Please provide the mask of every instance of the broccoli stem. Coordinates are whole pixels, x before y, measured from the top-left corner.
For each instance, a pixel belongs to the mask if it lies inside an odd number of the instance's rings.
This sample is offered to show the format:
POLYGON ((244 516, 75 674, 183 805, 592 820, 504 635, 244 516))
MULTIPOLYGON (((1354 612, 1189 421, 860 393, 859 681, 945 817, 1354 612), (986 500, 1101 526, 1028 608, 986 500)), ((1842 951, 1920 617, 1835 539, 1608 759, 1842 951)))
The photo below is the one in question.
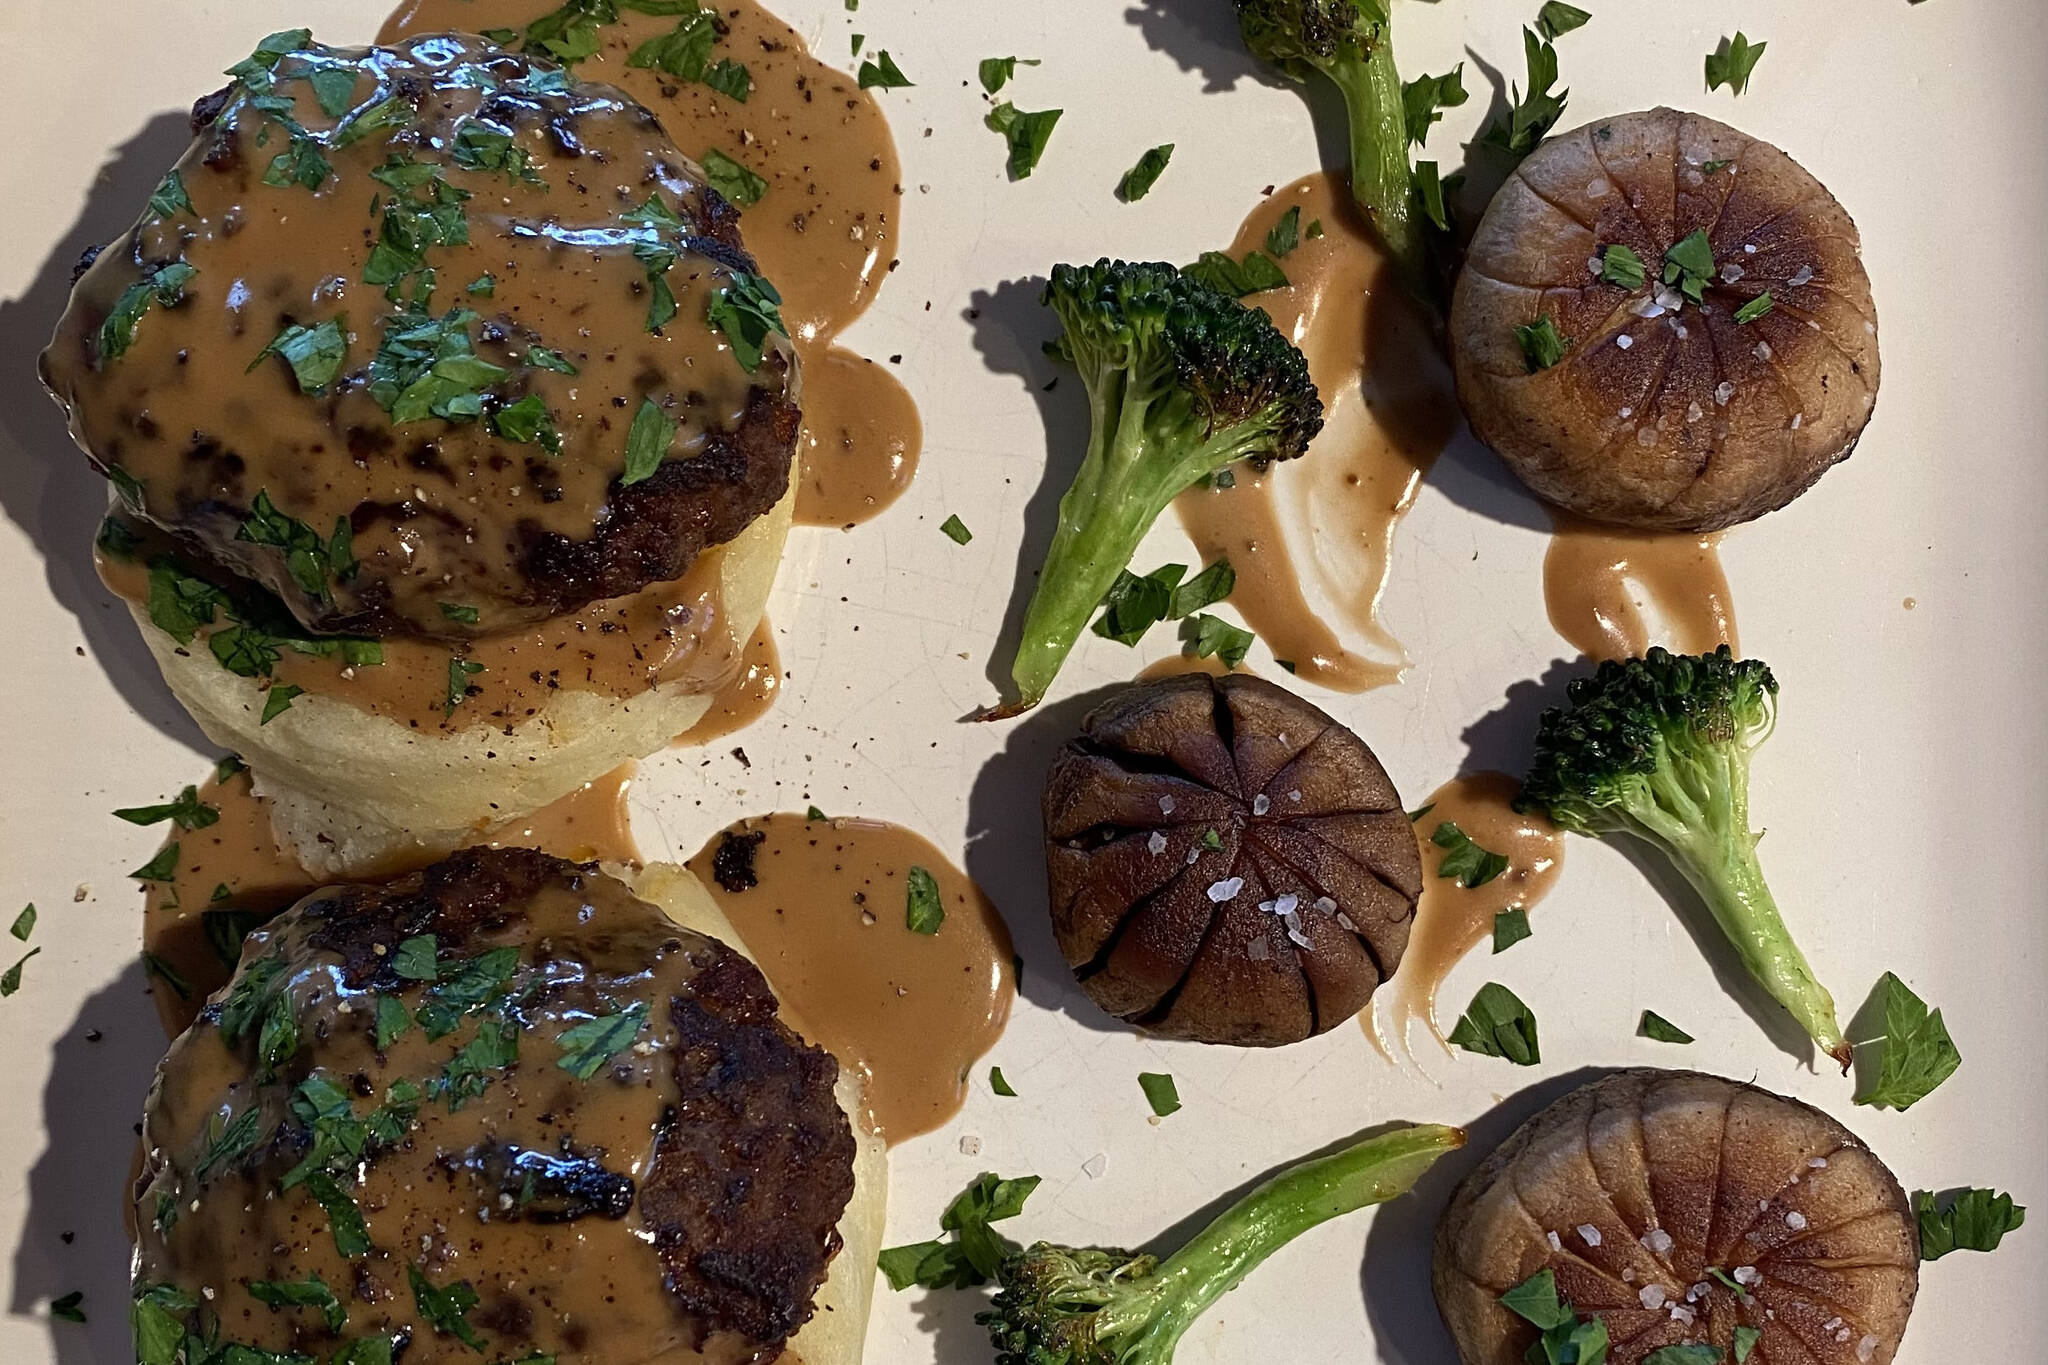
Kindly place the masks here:
POLYGON ((1357 60, 1344 59, 1325 68, 1345 96, 1349 125, 1352 194, 1411 288, 1421 290, 1427 278, 1427 246, 1413 186, 1401 80, 1395 64, 1389 25, 1385 25, 1357 60))
POLYGON ((1322 1222, 1404 1194, 1439 1157, 1464 1145, 1464 1131, 1439 1125, 1414 1125, 1368 1138, 1334 1153, 1292 1166, 1255 1188, 1164 1261, 1139 1293, 1105 1307, 1095 1329, 1096 1340, 1118 1342, 1125 1352, 1119 1359, 1168 1360, 1173 1346, 1199 1316, 1284 1245, 1322 1222), (1127 1341, 1123 1333, 1135 1329, 1139 1334, 1127 1341))
POLYGON ((1644 822, 1669 848, 1675 865, 1699 894, 1753 978, 1798 1021, 1810 1038, 1847 1071, 1852 1053, 1838 1023, 1831 995, 1816 977, 1785 924, 1755 853, 1759 836, 1750 830, 1747 812, 1748 762, 1746 752, 1714 753, 1719 765, 1706 773, 1693 773, 1695 790, 1682 788, 1678 769, 1659 773, 1658 804, 1664 819, 1644 822), (1673 807, 1686 813, 1671 819, 1673 807))

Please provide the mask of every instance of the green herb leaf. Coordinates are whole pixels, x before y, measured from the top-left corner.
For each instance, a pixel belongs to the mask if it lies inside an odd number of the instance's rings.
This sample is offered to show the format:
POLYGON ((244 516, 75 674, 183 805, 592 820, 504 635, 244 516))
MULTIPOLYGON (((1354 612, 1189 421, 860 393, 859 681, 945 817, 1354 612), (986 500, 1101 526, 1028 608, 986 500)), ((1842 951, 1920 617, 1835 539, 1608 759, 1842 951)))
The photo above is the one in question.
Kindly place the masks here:
POLYGON ((1220 835, 1214 828, 1204 829, 1204 831, 1198 842, 1201 847, 1210 851, 1220 851, 1224 846, 1220 835))
POLYGON ((1402 85, 1402 96, 1407 138, 1410 144, 1418 146, 1424 144, 1430 130, 1442 117, 1441 109, 1462 106, 1470 98, 1462 83, 1462 63, 1441 76, 1424 75, 1402 85))
POLYGON ((478 1294, 467 1281, 458 1281, 444 1288, 435 1287, 417 1266, 408 1265, 408 1278, 419 1314, 440 1334, 453 1335, 472 1349, 482 1351, 481 1340, 466 1319, 466 1314, 478 1304, 478 1294))
POLYGON ((1221 251, 1204 252, 1197 261, 1181 268, 1184 275, 1231 297, 1240 298, 1270 289, 1288 287, 1288 277, 1274 259, 1263 251, 1252 249, 1240 263, 1221 251))
POLYGON ((583 1080, 589 1080, 613 1056, 631 1046, 646 1022, 648 1011, 646 1001, 635 1001, 619 1014, 597 1017, 571 1027, 559 1035, 556 1041, 563 1051, 556 1065, 583 1080))
POLYGON ((769 189, 768 181, 740 162, 715 149, 706 150, 701 162, 708 185, 736 207, 749 207, 761 200, 769 189))
POLYGON ((1744 1365, 1760 1340, 1762 1335, 1761 1329, 1745 1324, 1739 1324, 1733 1330, 1732 1348, 1736 1365, 1744 1365))
POLYGON ((316 1275, 302 1280, 290 1281, 251 1280, 247 1282, 248 1293, 258 1301, 274 1309, 290 1307, 314 1307, 320 1309, 328 1331, 339 1332, 346 1322, 346 1310, 326 1283, 316 1275))
POLYGON ((1499 1299, 1501 1305, 1539 1329, 1545 1331, 1571 1323, 1575 1315, 1570 1307, 1561 1300, 1556 1287, 1554 1273, 1546 1268, 1500 1294, 1499 1299))
POLYGON ((174 877, 179 860, 179 844, 175 840, 166 844, 144 864, 129 874, 131 878, 143 881, 170 882, 174 877))
POLYGON ((528 347, 524 357, 525 363, 536 368, 548 370, 572 376, 578 375, 579 369, 558 352, 548 348, 534 345, 528 347))
POLYGON ((636 484, 650 477, 660 465, 674 437, 679 424, 666 415, 653 399, 647 397, 642 403, 629 429, 625 465, 620 481, 622 487, 636 484))
POLYGON ((1562 115, 1568 96, 1568 91, 1551 92, 1559 76, 1555 48, 1532 28, 1523 29, 1528 94, 1511 85, 1511 110, 1489 124, 1479 141, 1517 160, 1531 153, 1562 115))
MULTIPOLYGON (((263 922, 265 917, 252 912, 232 909, 202 910, 202 927, 205 938, 221 963, 231 971, 238 965, 243 944, 249 932, 263 922)), ((215 902, 228 899, 232 894, 226 883, 216 885, 212 898, 215 902)))
POLYGON ((1739 325, 1750 323, 1768 314, 1774 308, 1774 301, 1771 293, 1766 290, 1739 306, 1734 315, 1734 320, 1739 325))
POLYGON ((1175 1113, 1182 1107, 1174 1080, 1170 1074, 1156 1073, 1141 1073, 1137 1079, 1155 1117, 1164 1117, 1175 1113))
POLYGON ((816 806, 812 805, 807 808, 806 817, 807 821, 822 821, 828 819, 826 813, 816 806))
POLYGON ((24 966, 29 959, 40 953, 41 947, 32 949, 0 975, 0 999, 17 993, 21 985, 24 966))
POLYGON ((1727 84, 1733 96, 1745 93, 1752 72, 1766 49, 1767 43, 1751 43, 1739 29, 1732 38, 1723 37, 1716 51, 1707 55, 1704 64, 1706 88, 1711 92, 1727 84))
POLYGON ((1719 1365, 1723 1358, 1720 1348, 1701 1344, 1685 1344, 1660 1347, 1643 1357, 1642 1365, 1719 1365))
POLYGON ((55 1318, 76 1323, 84 1323, 88 1320, 82 1309, 83 1291, 75 1290, 53 1300, 50 1305, 50 1314, 55 1318))
POLYGON ((1452 1044, 1483 1055, 1502 1057, 1518 1065, 1535 1065, 1540 1059, 1537 1021, 1526 1005, 1505 986, 1490 982, 1482 986, 1448 1038, 1452 1044))
POLYGON ((1451 229, 1450 212, 1445 199, 1445 184, 1439 177, 1439 167, 1435 161, 1417 161, 1414 166, 1414 181, 1417 197, 1425 215, 1438 231, 1448 233, 1451 229))
POLYGON ((1166 142, 1143 152, 1138 160, 1120 179, 1116 192, 1118 199, 1128 203, 1142 199, 1147 195, 1169 164, 1175 144, 1166 142))
POLYGON ((1868 1089, 1854 1097, 1855 1103, 1904 1111, 1932 1092, 1959 1068, 1961 1057, 1947 1031, 1939 1009, 1932 1010, 1893 974, 1887 971, 1875 988, 1883 1001, 1885 1031, 1878 1072, 1868 1089))
POLYGON ((451 655, 449 660, 444 714, 449 715, 467 698, 470 685, 469 679, 485 670, 485 664, 451 655))
POLYGON ((218 1171, 233 1166, 254 1149, 262 1135, 260 1108, 251 1105, 222 1126, 212 1137, 207 1149, 193 1168, 193 1180, 203 1183, 218 1171))
POLYGON ((1696 229, 1666 250, 1662 279, 1666 285, 1676 285, 1686 298, 1697 304, 1701 302, 1714 273, 1714 263, 1711 245, 1704 229, 1696 229))
POLYGON ((937 1289, 964 1289, 985 1282, 985 1278, 977 1273, 958 1242, 936 1240, 885 1249, 878 1255, 878 1267, 895 1291, 900 1291, 914 1286, 937 1289))
POLYGON ((1528 372, 1535 373, 1551 368, 1562 360, 1570 345, 1569 339, 1559 336, 1549 314, 1541 314, 1534 323, 1516 327, 1514 334, 1524 356, 1528 372))
POLYGON ((949 515, 939 528, 947 537, 959 545, 964 545, 972 541, 972 533, 957 515, 949 515))
POLYGON ((1492 881, 1508 869, 1509 861, 1505 856, 1486 850, 1471 840, 1455 822, 1445 821, 1439 823, 1431 837, 1431 842, 1443 851, 1437 875, 1445 879, 1456 879, 1464 889, 1474 889, 1492 881))
POLYGON ((1173 589, 1168 608, 1168 615, 1173 619, 1183 619, 1207 607, 1227 599, 1235 587, 1236 578, 1234 570, 1227 558, 1219 558, 1193 577, 1173 589))
MULTIPOLYGON (((97 335, 97 362, 101 364, 119 358, 132 345, 140 322, 153 304, 169 310, 183 301, 184 287, 197 273, 196 268, 181 260, 158 268, 145 277, 125 288, 105 318, 97 335)), ((130 498, 131 502, 140 507, 140 498, 130 498)))
POLYGON ((146 975, 159 979, 182 1000, 189 999, 191 994, 191 984, 163 958, 154 953, 146 951, 141 954, 141 959, 146 975))
POLYGON ((750 96, 753 86, 750 70, 745 65, 730 59, 721 59, 709 68, 702 79, 704 85, 740 103, 745 103, 750 96))
POLYGON ((304 1186, 308 1194, 326 1212, 337 1251, 346 1259, 359 1259, 367 1255, 371 1247, 366 1225, 356 1201, 339 1183, 335 1177, 325 1172, 317 1172, 304 1178, 304 1186))
POLYGON ((415 1021, 403 1003, 394 997, 379 996, 374 1015, 373 1032, 376 1048, 380 1053, 387 1051, 392 1043, 413 1027, 415 1021))
POLYGON ((727 285, 714 293, 707 310, 707 321, 724 333, 735 358, 745 372, 754 374, 762 363, 766 341, 771 333, 787 336, 787 331, 779 312, 782 297, 766 277, 741 271, 733 273, 727 285))
POLYGON ((340 66, 320 66, 308 71, 305 77, 323 111, 328 117, 338 119, 352 107, 357 74, 352 68, 340 66))
POLYGON ((1616 243, 1606 247, 1602 254, 1600 279, 1631 291, 1641 288, 1646 280, 1646 266, 1637 253, 1624 244, 1616 243))
POLYGON ((1007 1081, 1000 1067, 991 1067, 989 1075, 989 1082, 992 1092, 997 1096, 1015 1098, 1017 1093, 1007 1081))
POLYGON ((2005 1235, 2023 1225, 2027 1209, 2014 1203, 2011 1196, 1985 1188, 1970 1188, 1952 1192, 1942 1201, 1931 1191, 1916 1191, 1912 1198, 1917 1221, 1921 1260, 1930 1262, 1959 1249, 1986 1253, 1996 1250, 2005 1235))
MULTIPOLYGON (((492 1078, 490 1073, 515 1064, 519 1055, 519 1029, 505 1020, 486 1018, 480 1022, 472 1039, 459 1049, 429 1089, 434 1096, 446 1100, 451 1111, 459 1110, 467 1101, 484 1095, 492 1078)), ((428 1013, 423 1007, 422 1018, 428 1013)))
POLYGON ((437 605, 444 618, 457 623, 476 624, 480 618, 480 612, 477 607, 449 602, 442 602, 437 605))
POLYGON ((1690 1044, 1695 1041, 1694 1037, 1666 1019, 1652 1011, 1645 1009, 1641 1015, 1637 1032, 1639 1036, 1656 1041, 1681 1045, 1690 1044))
POLYGON ((17 940, 25 942, 30 938, 37 920, 37 911, 33 903, 28 903, 12 923, 9 931, 17 940))
POLYGON ((979 63, 978 74, 981 85, 990 95, 999 92, 1014 75, 1017 65, 1040 66, 1040 59, 1025 59, 1013 56, 982 59, 979 63))
POLYGON ((1031 175, 1041 159, 1052 132, 1064 110, 1023 111, 1006 101, 995 105, 985 117, 985 125, 1004 136, 1008 145, 1007 172, 1011 180, 1020 180, 1031 175))
POLYGON ((529 151, 519 144, 512 130, 484 122, 479 116, 473 116, 460 126, 450 147, 451 156, 457 166, 470 170, 503 173, 510 181, 542 184, 529 151))
POLYGON ((1283 258, 1298 247, 1301 239, 1300 206, 1295 204, 1287 209, 1268 232, 1265 242, 1265 253, 1276 259, 1283 258))
POLYGON ((902 73, 886 49, 881 49, 871 58, 864 60, 857 73, 857 84, 860 89, 880 88, 885 89, 907 88, 915 84, 902 73))
POLYGON ((1180 634, 1183 644, 1198 658, 1217 657, 1230 669, 1235 669, 1243 663, 1255 638, 1252 632, 1208 613, 1202 613, 1184 620, 1180 634))
POLYGON ((174 168, 166 173, 149 200, 149 211, 161 218, 167 218, 182 212, 187 213, 194 211, 179 171, 174 168))
POLYGON ((195 785, 186 785, 172 802, 154 805, 118 809, 111 813, 117 818, 138 825, 147 826, 169 820, 179 828, 190 831, 208 827, 216 823, 220 817, 218 809, 199 800, 195 785))
POLYGON ((1121 570, 1103 600, 1104 611, 1091 628, 1097 635, 1133 647, 1153 625, 1165 618, 1171 604, 1173 591, 1186 571, 1186 565, 1168 564, 1141 577, 1121 570))
POLYGON ((266 725, 289 708, 295 698, 303 694, 304 689, 294 684, 275 684, 267 690, 265 702, 258 725, 266 725))
POLYGON ((1587 11, 1557 0, 1548 0, 1539 11, 1536 28, 1544 39, 1553 39, 1583 26, 1593 17, 1587 11))
POLYGON ((406 938, 400 942, 393 956, 393 969, 401 979, 433 982, 439 978, 437 935, 424 934, 406 938))
POLYGON ((941 893, 936 879, 925 867, 913 865, 908 872, 906 882, 906 924, 911 932, 928 936, 937 934, 945 919, 941 893))
POLYGON ((1496 913, 1493 923, 1492 952, 1497 954, 1532 935, 1525 909, 1515 908, 1496 913))

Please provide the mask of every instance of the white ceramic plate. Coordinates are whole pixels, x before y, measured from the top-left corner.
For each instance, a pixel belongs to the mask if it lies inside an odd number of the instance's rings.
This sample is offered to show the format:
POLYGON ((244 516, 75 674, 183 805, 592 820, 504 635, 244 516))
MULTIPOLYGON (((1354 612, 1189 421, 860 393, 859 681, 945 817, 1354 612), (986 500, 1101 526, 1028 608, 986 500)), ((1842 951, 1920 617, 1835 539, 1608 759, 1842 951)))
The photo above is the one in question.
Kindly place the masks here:
MULTIPOLYGON (((1941 1007, 1967 1061, 1954 1079, 1906 1116, 1852 1108, 1846 1083, 1776 1051, 1653 889, 1611 850, 1579 840, 1531 939, 1500 965, 1468 959, 1443 992, 1452 1012, 1490 974, 1512 983, 1543 1023, 1543 1066, 1423 1053, 1433 1081, 1382 1063, 1355 1027, 1265 1054, 1153 1042, 1107 1025, 1066 983, 1045 927, 1036 808, 1042 766, 1073 714, 996 727, 953 723, 995 693, 986 673, 1052 432, 1077 431, 1078 393, 1039 394, 1046 323, 1016 280, 1102 253, 1182 259, 1227 242, 1260 193, 1318 165, 1317 126, 1299 95, 1267 83, 1237 45, 1226 0, 1074 0, 1014 6, 951 0, 783 0, 778 7, 835 62, 857 28, 920 83, 885 96, 906 171, 900 269, 850 341, 873 355, 897 354, 927 424, 923 473, 899 506, 853 533, 798 530, 771 610, 791 682, 774 712, 742 736, 751 769, 718 750, 657 756, 635 787, 637 829, 650 856, 686 855, 733 817, 810 803, 904 821, 958 851, 1007 915, 1029 964, 1016 1018, 994 1054, 1021 1098, 976 1093, 954 1125, 895 1152, 892 1241, 928 1238, 945 1202, 980 1169, 1045 1176, 1019 1234, 1140 1243, 1274 1164, 1384 1119, 1471 1122, 1483 1147, 1586 1066, 1690 1064, 1799 1095, 1849 1122, 1912 1187, 1988 1184, 2048 1202, 2048 1052, 2044 1050, 2048 784, 2041 759, 2048 456, 2038 315, 2048 229, 2048 10, 2024 0, 1594 0, 1594 23, 1559 42, 1569 124, 1662 102, 1697 109, 1779 143, 1827 183, 1859 221, 1884 333, 1884 393, 1857 455, 1791 508, 1732 534, 1724 548, 1745 644, 1783 679, 1782 720, 1753 784, 1772 881, 1810 956, 1850 1010, 1887 968, 1941 1007), (1041 56, 1016 98, 1068 111, 1036 176, 1011 185, 973 80, 980 56, 1041 56), (1746 97, 1703 93, 1700 57, 1736 25, 1770 45, 1746 97), (1120 205, 1110 190, 1140 150, 1176 141, 1173 168, 1141 205, 1120 205), (1186 1108, 1153 1127, 1135 1074, 1173 1072, 1186 1108), (1701 1042, 1682 1051, 1631 1036, 1645 1006, 1688 1024, 1701 1042), (976 532, 958 548, 936 528, 952 512, 976 532)), ((73 451, 32 370, 81 248, 119 231, 184 141, 184 108, 266 31, 304 23, 327 42, 366 41, 384 14, 378 0, 5 0, 0 190, 10 205, 0 272, 0 567, 11 627, 0 756, 0 907, 41 906, 40 954, 0 1013, 1 1361, 120 1365, 126 1355, 124 1173, 160 1037, 136 961, 140 901, 125 875, 157 841, 106 813, 195 779, 210 751, 171 700, 87 557, 104 492, 73 451), (81 1287, 90 1326, 48 1322, 48 1299, 81 1287)), ((1547 625, 1540 591, 1543 515, 1464 437, 1436 467, 1398 540, 1385 617, 1416 659, 1403 685, 1360 696, 1312 695, 1372 742, 1404 791, 1417 797, 1462 768, 1515 763, 1544 677, 1571 652, 1547 625)), ((1419 1197, 1309 1234, 1208 1316, 1182 1348, 1184 1365, 1296 1359, 1452 1363, 1426 1287, 1427 1238, 1449 1181, 1432 1178, 1419 1197)), ((2048 1277, 2048 1228, 2026 1227, 1994 1256, 1959 1255, 1927 1268, 1902 1362, 2040 1359, 2034 1301, 2048 1277)), ((1536 0, 1400 0, 1397 49, 1410 76, 1464 59, 1475 92, 1498 65, 1520 79, 1519 27, 1536 0)), ((972 1295, 883 1292, 868 1347, 876 1365, 986 1361, 972 1295)), ((1065 669, 1060 696, 1130 676, 1131 655, 1091 640, 1065 669)), ((1433 135, 1440 156, 1482 122, 1482 92, 1433 135)), ((1170 523, 1138 558, 1186 557, 1170 523)))

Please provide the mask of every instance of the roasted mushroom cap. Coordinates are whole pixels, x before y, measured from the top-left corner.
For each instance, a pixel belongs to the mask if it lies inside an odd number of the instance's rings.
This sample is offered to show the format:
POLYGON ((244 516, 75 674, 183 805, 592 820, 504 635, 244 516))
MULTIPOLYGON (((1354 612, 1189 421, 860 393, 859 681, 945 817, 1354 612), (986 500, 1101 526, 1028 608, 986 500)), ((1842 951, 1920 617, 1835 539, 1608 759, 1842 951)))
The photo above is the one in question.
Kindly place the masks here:
POLYGON ((238 972, 162 1062, 144 1119, 145 1166, 137 1193, 137 1294, 174 1318, 217 1320, 221 1343, 328 1360, 343 1339, 403 1340, 406 1365, 495 1359, 767 1361, 811 1315, 853 1187, 854 1136, 833 1095, 837 1064, 783 1026, 764 978, 739 952, 675 924, 599 871, 526 849, 468 850, 396 883, 319 891, 250 936, 238 972), (335 1299, 323 1317, 318 1298, 273 1304, 276 1284, 312 1284, 335 1299))
POLYGON ((1420 887, 1420 854, 1397 792, 1370 748, 1321 710, 1271 683, 1245 676, 1190 675, 1129 688, 1093 712, 1049 772, 1044 802, 1053 925, 1061 950, 1087 992, 1103 1009, 1165 1036, 1239 1045, 1281 1045, 1312 1036, 1354 1016, 1401 960, 1420 887))
POLYGON ((1548 1267, 1560 1293, 1582 1314, 1605 1319, 1615 1365, 1633 1365, 1664 1345, 1712 1344, 1731 1358, 1738 1326, 1758 1331, 1748 1365, 1882 1365, 1893 1358, 1915 1298, 1919 1249, 1909 1202, 1889 1170, 1841 1125, 1808 1105, 1749 1086, 1694 1072, 1639 1069, 1615 1074, 1575 1090, 1522 1125, 1461 1185, 1438 1228, 1434 1264, 1435 1296, 1466 1365, 1505 1365, 1522 1360, 1537 1331, 1499 1302, 1501 1293, 1548 1267))
POLYGON ((1540 496, 1588 517, 1651 530, 1714 530, 1786 505, 1852 450, 1871 413, 1879 381, 1876 317, 1854 223, 1823 186, 1776 147, 1709 119, 1662 108, 1597 122, 1550 139, 1525 160, 1493 199, 1476 233, 1454 296, 1450 328, 1459 392, 1474 431, 1540 496), (1667 251, 1698 229, 1706 232, 1714 268, 1696 304, 1664 277, 1667 251), (1516 331, 1547 316, 1566 346, 1560 361, 1536 370, 1516 331), (1631 287, 1601 278, 1608 247, 1627 247, 1644 266, 1642 284, 1631 287), (1737 313, 1767 293, 1770 311, 1742 322, 1737 313))

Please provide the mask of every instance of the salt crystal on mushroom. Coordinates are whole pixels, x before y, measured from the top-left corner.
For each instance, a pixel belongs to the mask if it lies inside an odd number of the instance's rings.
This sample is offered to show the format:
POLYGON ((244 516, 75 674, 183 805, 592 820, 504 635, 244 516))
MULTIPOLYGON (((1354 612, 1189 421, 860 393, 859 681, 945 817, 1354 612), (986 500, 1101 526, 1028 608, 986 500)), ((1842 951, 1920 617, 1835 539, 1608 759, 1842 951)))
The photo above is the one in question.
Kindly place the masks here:
POLYGON ((1590 1247, 1599 1247, 1602 1243, 1602 1234, 1597 1226, 1588 1223, 1578 1225, 1576 1230, 1580 1238, 1590 1247))
POLYGON ((1162 815, 1171 815, 1176 807, 1176 801, 1171 795, 1158 797, 1158 805, 1162 815))
POLYGON ((1823 1169, 1827 1167, 1829 1163, 1826 1157, 1816 1156, 1818 1157, 1809 1158, 1807 1164, 1810 1168, 1817 1169, 1823 1169))
POLYGON ((1313 908, 1325 914, 1332 914, 1337 912, 1339 908, 1338 903, 1333 897, 1326 895, 1318 896, 1312 903, 1313 908))
POLYGON ((1207 889, 1207 897, 1213 903, 1221 904, 1235 897, 1244 887, 1244 878, 1240 876, 1220 880, 1211 884, 1207 889))
POLYGON ((1736 1266, 1731 1277, 1739 1284, 1746 1286, 1752 1286, 1760 1283, 1762 1278, 1760 1271, 1753 1265, 1736 1266))
POLYGON ((1878 1338, 1872 1335, 1867 1334, 1859 1339, 1855 1349, 1857 1360, 1866 1362, 1872 1359, 1879 1344, 1878 1338))
POLYGON ((1617 348, 1625 351, 1631 348, 1634 343, 1633 337, 1626 333, 1617 334, 1615 341, 1617 348))
POLYGON ((1148 850, 1153 856, 1164 852, 1169 842, 1162 832, 1155 830, 1148 836, 1147 845, 1148 850))
POLYGON ((1668 1232, 1660 1228, 1652 1227, 1640 1240, 1641 1244, 1655 1255, 1662 1256, 1669 1254, 1674 1246, 1674 1240, 1668 1232))
POLYGON ((1254 816, 1264 816, 1271 810, 1271 802, 1269 797, 1262 793, 1255 796, 1251 808, 1254 816))
POLYGON ((1715 388, 1714 395, 1716 403, 1721 406, 1726 406, 1733 396, 1735 391, 1735 387, 1732 382, 1724 380, 1715 388))
POLYGON ((1737 263, 1731 261, 1721 266, 1720 277, 1724 283, 1732 284, 1740 280, 1747 272, 1737 263))
POLYGON ((1792 287, 1798 287, 1803 286, 1811 282, 1815 273, 1810 265, 1801 265, 1787 280, 1787 284, 1792 287))
POLYGON ((1795 1210, 1786 1212, 1785 1221, 1787 1228, 1795 1231, 1804 1230, 1807 1226, 1807 1220, 1803 1214, 1795 1210))
POLYGON ((1771 359, 1773 352, 1768 342, 1760 340, 1752 350, 1758 360, 1767 362, 1771 359))
POLYGON ((1556 1231, 1546 1231, 1546 1238, 1550 1247, 1554 1251, 1562 1251, 1562 1245, 1560 1237, 1556 1231))
POLYGON ((1645 1309, 1654 1311, 1664 1306, 1669 1296, 1661 1285, 1652 1283, 1644 1286, 1638 1291, 1638 1298, 1645 1309))

